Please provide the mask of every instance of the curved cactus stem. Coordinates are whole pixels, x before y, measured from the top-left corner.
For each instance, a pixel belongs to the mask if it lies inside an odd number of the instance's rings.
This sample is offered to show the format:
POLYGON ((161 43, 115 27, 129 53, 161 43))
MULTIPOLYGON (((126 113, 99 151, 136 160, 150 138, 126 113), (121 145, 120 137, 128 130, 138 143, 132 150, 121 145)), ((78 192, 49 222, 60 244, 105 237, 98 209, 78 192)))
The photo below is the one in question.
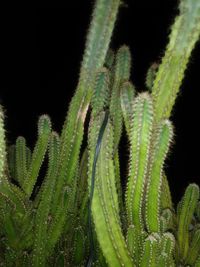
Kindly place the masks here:
POLYGON ((33 253, 32 266, 44 266, 46 261, 45 249, 46 245, 48 223, 49 217, 50 206, 53 193, 54 186, 55 184, 58 165, 59 147, 59 137, 57 133, 53 132, 50 137, 48 155, 49 153, 49 160, 47 176, 44 182, 43 190, 42 191, 39 205, 36 213, 35 224, 35 236, 33 253))
POLYGON ((39 118, 38 125, 38 139, 35 146, 32 156, 32 158, 29 170, 28 169, 27 177, 24 181, 22 187, 25 192, 26 192, 28 198, 29 197, 30 197, 32 193, 33 189, 38 177, 39 172, 47 150, 51 128, 51 123, 50 119, 47 115, 43 115, 39 118))
POLYGON ((155 78, 152 93, 154 102, 155 112, 155 117, 156 121, 160 121, 161 119, 169 117, 182 81, 184 76, 184 72, 187 66, 189 59, 191 53, 195 45, 199 38, 200 30, 200 2, 197 0, 181 0, 180 3, 180 13, 175 20, 175 22, 172 26, 169 43, 155 78))
MULTIPOLYGON (((113 132, 112 127, 110 121, 109 121, 106 127, 101 144, 99 155, 96 166, 95 181, 94 193, 92 203, 92 213, 95 225, 98 240, 100 244, 103 253, 109 266, 133 266, 133 263, 126 245, 122 232, 120 225, 119 212, 118 196, 117 195, 115 181, 114 166, 112 157, 113 153, 113 132)), ((94 153, 98 136, 98 132, 103 120, 102 113, 91 121, 89 131, 89 179, 91 176, 94 157, 94 153)))
POLYGON ((153 145, 151 153, 149 170, 148 177, 147 187, 146 192, 145 213, 146 225, 149 233, 156 232, 160 232, 160 201, 161 189, 163 173, 163 164, 169 149, 170 142, 172 138, 173 132, 171 123, 167 120, 163 120, 160 124, 156 130, 153 137, 153 145))
POLYGON ((179 213, 178 224, 177 235, 179 250, 180 257, 184 260, 187 256, 189 247, 189 226, 191 222, 194 213, 199 197, 199 187, 195 184, 190 184, 187 188, 184 195, 182 200, 181 201, 180 209, 179 213))
POLYGON ((152 132, 153 124, 153 110, 152 101, 148 93, 141 93, 135 100, 132 112, 133 116, 131 121, 130 138, 130 164, 129 175, 126 192, 126 205, 128 224, 130 225, 132 224, 140 231, 144 230, 144 226, 142 210, 144 191, 146 181, 147 169, 149 159, 150 147, 150 141, 152 132))
POLYGON ((9 202, 13 207, 16 213, 23 215, 24 214, 26 210, 26 206, 24 202, 24 197, 22 197, 23 193, 20 190, 20 189, 15 186, 11 184, 6 180, 6 181, 1 183, 0 190, 0 198, 1 196, 4 200, 9 201, 9 202))

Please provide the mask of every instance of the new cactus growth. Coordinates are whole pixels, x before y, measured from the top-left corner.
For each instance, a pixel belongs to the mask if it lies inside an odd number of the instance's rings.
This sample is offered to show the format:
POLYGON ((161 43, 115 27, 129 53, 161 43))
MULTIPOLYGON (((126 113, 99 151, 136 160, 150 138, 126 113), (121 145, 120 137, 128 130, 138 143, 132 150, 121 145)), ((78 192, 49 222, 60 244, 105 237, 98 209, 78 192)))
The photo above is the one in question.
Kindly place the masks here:
POLYGON ((130 79, 131 57, 129 48, 124 44, 115 53, 109 46, 121 0, 96 0, 87 39, 77 88, 71 102, 61 133, 55 132, 51 125, 51 121, 48 115, 42 115, 38 122, 38 136, 33 150, 28 147, 24 137, 19 136, 14 144, 7 148, 4 124, 4 110, 0 105, 0 266, 14 267, 65 266, 78 267, 82 266, 139 267, 200 266, 200 199, 199 186, 193 183, 188 186, 177 207, 173 203, 164 165, 173 137, 173 124, 169 119, 192 51, 200 36, 200 0, 180 0, 179 13, 172 26, 166 51, 160 64, 154 63, 148 70, 145 83, 148 91, 139 93, 130 79), (129 168, 127 180, 120 176, 119 142, 123 133, 124 125, 129 145, 129 168), (44 161, 47 161, 47 170, 43 179, 38 181, 39 174, 44 161), (81 152, 84 130, 88 130, 87 135, 87 145, 81 152), (87 113, 90 120, 89 129, 86 128, 85 121, 87 113), (127 181, 124 189, 121 184, 122 179, 127 181))

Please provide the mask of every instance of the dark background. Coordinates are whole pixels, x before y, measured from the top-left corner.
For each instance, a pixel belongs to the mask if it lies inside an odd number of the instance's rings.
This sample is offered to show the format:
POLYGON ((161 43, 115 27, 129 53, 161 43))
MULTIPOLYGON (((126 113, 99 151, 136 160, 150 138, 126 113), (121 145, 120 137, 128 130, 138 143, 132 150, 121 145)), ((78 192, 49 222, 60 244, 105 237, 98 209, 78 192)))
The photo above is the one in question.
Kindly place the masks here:
MULTIPOLYGON (((54 7, 25 9, 15 8, 1 10, 1 63, 0 102, 5 107, 7 136, 9 144, 13 143, 18 135, 26 136, 28 144, 32 147, 36 139, 37 123, 38 116, 44 113, 49 114, 52 119, 55 130, 60 131, 63 123, 69 102, 74 92, 78 79, 79 70, 83 52, 86 34, 90 19, 93 4, 91 0, 78 0, 71 4, 67 3, 66 7, 54 7)), ((133 58, 132 79, 139 91, 144 90, 145 73, 152 62, 160 60, 167 42, 170 26, 177 12, 177 0, 153 1, 127 0, 121 9, 118 18, 111 45, 115 49, 124 43, 130 46, 133 58)), ((174 200, 178 200, 182 194, 184 189, 189 182, 195 182, 200 183, 199 160, 200 140, 199 124, 200 54, 200 45, 198 44, 193 53, 172 118, 175 125, 175 140, 166 164, 166 168, 172 188, 174 200)))

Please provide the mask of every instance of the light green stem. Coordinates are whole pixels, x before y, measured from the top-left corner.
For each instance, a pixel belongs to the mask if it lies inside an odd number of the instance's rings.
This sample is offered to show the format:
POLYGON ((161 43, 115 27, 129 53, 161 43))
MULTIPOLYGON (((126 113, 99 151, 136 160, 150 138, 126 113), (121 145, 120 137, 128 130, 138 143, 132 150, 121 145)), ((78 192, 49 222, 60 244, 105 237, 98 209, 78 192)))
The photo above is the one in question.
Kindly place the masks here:
POLYGON ((155 118, 157 122, 164 118, 168 118, 170 115, 178 92, 184 77, 184 72, 186 68, 192 51, 196 43, 199 38, 200 30, 200 0, 181 0, 180 3, 180 15, 176 18, 171 31, 169 43, 166 49, 166 51, 158 70, 153 86, 152 92, 153 96, 155 111, 155 118))

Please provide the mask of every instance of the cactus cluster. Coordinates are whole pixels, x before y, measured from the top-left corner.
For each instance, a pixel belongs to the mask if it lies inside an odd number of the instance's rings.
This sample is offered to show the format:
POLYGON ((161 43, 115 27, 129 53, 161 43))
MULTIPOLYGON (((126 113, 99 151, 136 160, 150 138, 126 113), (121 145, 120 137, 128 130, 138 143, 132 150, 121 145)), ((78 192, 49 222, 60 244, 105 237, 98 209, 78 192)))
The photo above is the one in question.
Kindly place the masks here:
POLYGON ((166 51, 160 64, 154 64, 149 68, 146 78, 146 91, 138 93, 130 78, 131 68, 131 55, 128 47, 124 44, 115 52, 108 48, 121 0, 96 0, 87 39, 77 88, 71 102, 60 134, 52 129, 51 121, 48 115, 42 115, 38 121, 38 134, 34 149, 29 148, 24 137, 19 136, 13 145, 7 147, 4 126, 4 111, 0 106, 0 266, 12 267, 17 266, 68 266, 77 267, 84 266, 139 267, 200 266, 200 193, 198 184, 190 184, 176 208, 173 203, 164 167, 164 163, 173 140, 173 127, 170 116, 191 53, 200 35, 200 0, 180 0, 179 13, 172 26, 166 51), (129 149, 128 177, 121 177, 120 167, 119 144, 124 126, 129 149), (87 131, 87 145, 83 148, 82 143, 85 131, 87 131), (85 123, 87 113, 90 118, 89 127, 85 123), (42 165, 46 172, 42 178, 40 172, 42 165), (125 188, 122 187, 122 179, 126 181, 125 188))

